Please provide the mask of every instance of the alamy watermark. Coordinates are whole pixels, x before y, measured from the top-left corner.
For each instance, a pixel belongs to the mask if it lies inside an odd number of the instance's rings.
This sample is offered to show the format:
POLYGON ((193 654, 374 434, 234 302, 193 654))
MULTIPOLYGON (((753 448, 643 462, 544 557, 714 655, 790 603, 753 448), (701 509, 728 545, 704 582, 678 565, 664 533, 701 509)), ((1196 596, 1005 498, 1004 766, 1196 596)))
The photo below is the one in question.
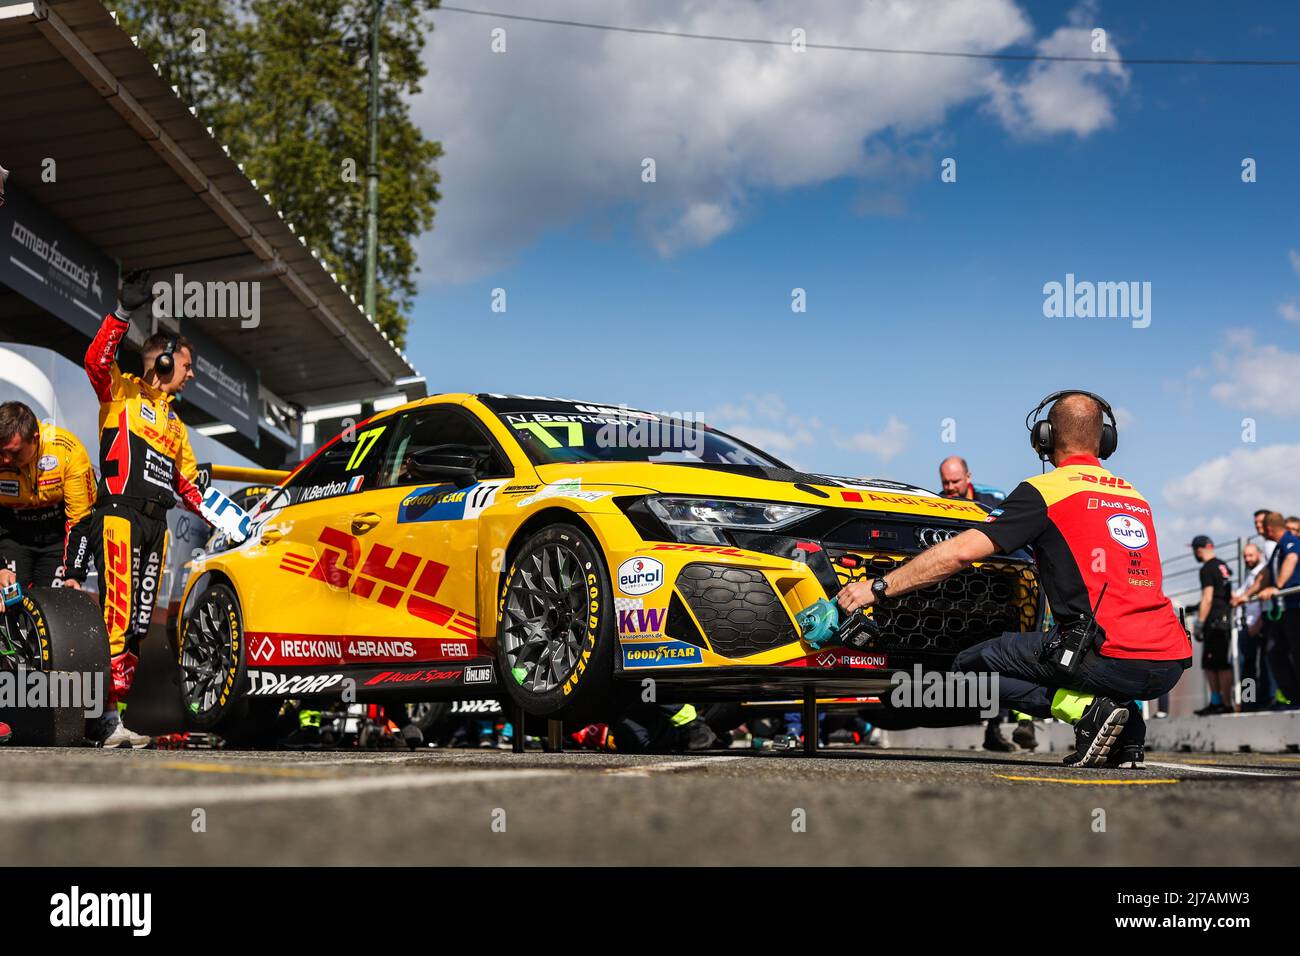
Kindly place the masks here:
POLYGON ((1147 328, 1151 322, 1151 281, 1094 282, 1086 280, 1077 281, 1073 273, 1066 273, 1065 282, 1050 281, 1043 285, 1043 316, 1050 318, 1109 318, 1130 319, 1133 328, 1147 328))
POLYGON ((996 672, 970 672, 958 673, 933 671, 925 672, 920 664, 915 664, 911 674, 901 671, 894 673, 891 679, 890 703, 896 709, 965 709, 978 708, 981 717, 990 718, 999 714, 999 680, 996 672))
POLYGON ((238 318, 242 329, 254 329, 260 325, 260 281, 185 281, 183 276, 177 272, 171 281, 161 280, 152 283, 154 317, 238 318))
POLYGON ((0 670, 0 709, 58 709, 67 708, 80 709, 88 720, 103 715, 105 703, 105 678, 103 672, 37 671, 20 666, 15 670, 0 670))

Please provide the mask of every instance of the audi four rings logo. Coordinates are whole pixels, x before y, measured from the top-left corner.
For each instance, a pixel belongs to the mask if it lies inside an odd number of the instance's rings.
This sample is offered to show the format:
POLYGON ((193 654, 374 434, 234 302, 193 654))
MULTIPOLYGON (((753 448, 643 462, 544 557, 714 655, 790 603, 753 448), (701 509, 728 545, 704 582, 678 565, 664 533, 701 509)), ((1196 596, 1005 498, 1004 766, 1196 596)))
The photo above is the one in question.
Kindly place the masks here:
POLYGON ((923 547, 927 548, 955 537, 960 533, 960 529, 932 528, 919 528, 916 533, 918 543, 923 547))

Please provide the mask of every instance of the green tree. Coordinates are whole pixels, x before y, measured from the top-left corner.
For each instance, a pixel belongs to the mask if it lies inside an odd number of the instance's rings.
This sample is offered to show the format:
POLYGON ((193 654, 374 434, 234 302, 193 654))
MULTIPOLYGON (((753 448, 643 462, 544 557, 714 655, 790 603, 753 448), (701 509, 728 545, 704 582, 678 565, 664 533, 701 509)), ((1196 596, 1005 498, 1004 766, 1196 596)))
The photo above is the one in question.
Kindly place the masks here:
MULTIPOLYGON (((124 5, 122 22, 203 120, 306 240, 359 300, 364 280, 369 35, 373 7, 369 0, 131 0, 124 5), (195 29, 202 29, 205 49, 199 51, 195 29)), ((428 140, 410 118, 409 99, 419 92, 425 72, 421 57, 437 0, 389 0, 385 6, 381 42, 379 149, 379 232, 376 321, 399 345, 405 341, 406 316, 416 289, 416 239, 433 225, 439 178, 435 163, 442 154, 441 144, 428 140)))

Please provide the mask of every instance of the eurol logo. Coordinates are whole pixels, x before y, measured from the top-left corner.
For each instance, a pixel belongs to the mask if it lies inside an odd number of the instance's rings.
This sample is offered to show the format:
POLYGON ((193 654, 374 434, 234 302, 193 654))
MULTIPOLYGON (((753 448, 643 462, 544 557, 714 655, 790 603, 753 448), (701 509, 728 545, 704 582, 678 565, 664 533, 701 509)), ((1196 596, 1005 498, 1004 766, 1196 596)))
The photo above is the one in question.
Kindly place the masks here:
POLYGON ((1139 550, 1147 546, 1150 540, 1147 530, 1143 522, 1132 516, 1117 514, 1107 519, 1107 525, 1110 535, 1123 546, 1131 550, 1139 550))
POLYGON ((619 589, 625 594, 634 596, 647 594, 658 589, 664 583, 664 565, 656 559, 641 557, 635 557, 625 561, 619 566, 617 574, 619 589))

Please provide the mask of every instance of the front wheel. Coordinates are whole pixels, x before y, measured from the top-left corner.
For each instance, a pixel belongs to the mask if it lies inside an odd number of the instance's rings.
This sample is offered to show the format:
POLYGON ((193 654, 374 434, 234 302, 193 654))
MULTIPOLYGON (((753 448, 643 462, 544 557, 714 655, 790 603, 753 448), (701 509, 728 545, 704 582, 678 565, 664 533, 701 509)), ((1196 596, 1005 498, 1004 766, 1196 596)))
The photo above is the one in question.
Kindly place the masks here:
POLYGON ((577 720, 604 708, 609 702, 613 683, 614 613, 610 580, 603 555, 585 532, 568 523, 548 526, 528 538, 512 561, 502 589, 497 618, 497 659, 507 693, 530 715, 577 720))

